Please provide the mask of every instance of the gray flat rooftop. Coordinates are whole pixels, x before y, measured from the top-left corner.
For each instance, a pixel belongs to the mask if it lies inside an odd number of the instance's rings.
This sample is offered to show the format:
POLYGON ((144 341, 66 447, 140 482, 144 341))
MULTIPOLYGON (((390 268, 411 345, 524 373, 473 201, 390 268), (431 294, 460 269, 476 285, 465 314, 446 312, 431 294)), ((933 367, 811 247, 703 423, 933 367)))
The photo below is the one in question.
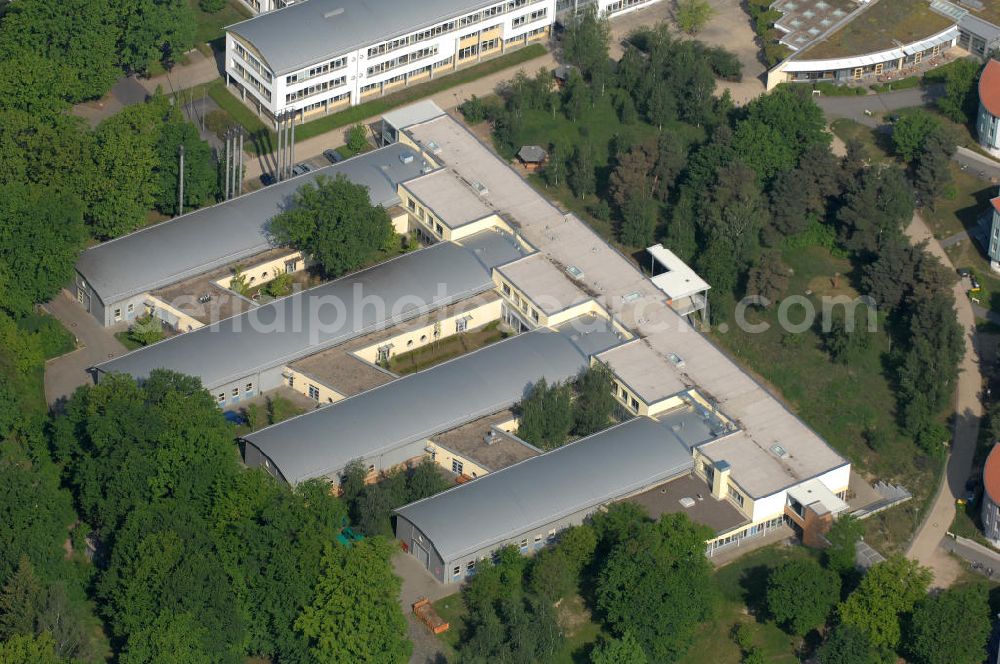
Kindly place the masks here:
POLYGON ((405 145, 394 144, 244 195, 226 202, 198 210, 90 248, 80 255, 76 268, 105 304, 109 304, 140 293, 160 288, 268 250, 272 245, 266 229, 270 219, 290 205, 294 192, 302 185, 319 177, 343 174, 352 182, 368 187, 372 202, 387 207, 399 203, 395 184, 420 174, 422 159, 415 158, 405 165, 399 157, 415 153, 405 145))
POLYGON ((539 455, 540 451, 514 437, 504 433, 497 433, 489 444, 485 440, 496 425, 510 421, 515 417, 512 410, 506 409, 498 413, 492 414, 451 430, 432 437, 431 440, 442 447, 471 460, 490 471, 496 471, 514 464, 539 455))
POLYGON ((648 404, 653 404, 687 390, 691 385, 685 383, 675 372, 671 361, 654 351, 644 339, 637 339, 612 349, 598 356, 599 360, 606 363, 624 384, 641 399, 648 404))
POLYGON ((494 210, 473 190, 471 185, 449 169, 444 168, 403 183, 406 187, 451 230, 494 214, 494 210))
POLYGON ((708 526, 717 534, 725 533, 751 521, 726 499, 716 500, 711 495, 711 489, 705 481, 694 475, 689 473, 629 498, 629 500, 642 505, 653 519, 659 519, 663 514, 684 513, 693 521, 708 526), (687 508, 679 501, 690 498, 693 504, 687 508))
POLYGON ((427 438, 512 406, 523 398, 530 386, 543 377, 549 382, 562 381, 575 376, 588 365, 588 353, 580 348, 579 342, 594 344, 600 339, 614 338, 595 333, 576 341, 577 333, 563 333, 541 329, 522 334, 301 416, 247 435, 245 439, 270 459, 290 484, 339 472, 351 460, 375 456, 427 438))
POLYGON ((596 293, 600 302, 624 325, 640 334, 654 351, 666 359, 672 353, 684 358, 685 367, 672 367, 677 382, 696 386, 701 394, 716 401, 718 408, 747 432, 741 445, 745 465, 733 463, 732 479, 753 496, 768 495, 847 463, 778 399, 748 375, 734 360, 713 344, 668 305, 666 296, 629 261, 595 234, 576 216, 560 212, 454 118, 444 115, 406 128, 412 139, 425 146, 432 142, 440 147, 434 158, 464 177, 484 184, 495 207, 508 219, 516 220, 519 234, 557 265, 573 266, 579 274, 578 284, 589 293, 596 293), (781 443, 796 463, 772 464, 767 451, 773 443, 781 443), (776 472, 759 473, 752 467, 758 461, 776 472))
POLYGON ((730 433, 723 422, 698 406, 694 406, 685 404, 653 418, 658 422, 689 451, 696 447, 730 433))
POLYGON ((521 534, 543 529, 562 518, 590 509, 658 484, 689 471, 693 463, 686 449, 664 435, 663 429, 649 418, 639 417, 596 434, 396 510, 430 539, 444 560, 449 561, 502 543, 521 534))
POLYGON ((240 315, 133 352, 98 366, 99 371, 128 373, 141 380, 146 378, 153 369, 164 368, 199 377, 206 388, 211 389, 265 369, 288 363, 375 330, 405 321, 421 314, 494 288, 489 272, 470 251, 451 243, 440 243, 308 290, 283 298, 240 315))
POLYGON ((495 0, 422 0, 418 3, 406 0, 308 0, 227 27, 227 31, 237 34, 254 46, 276 75, 282 75, 326 59, 413 31, 495 3, 495 0))
POLYGON ((484 230, 456 241, 456 243, 471 250, 484 265, 490 269, 518 259, 525 255, 525 250, 511 238, 504 233, 497 230, 484 230))
POLYGON ((541 253, 536 253, 522 259, 497 268, 497 272, 523 293, 547 315, 551 315, 588 301, 591 297, 580 289, 571 279, 563 268, 554 264, 550 258, 541 253))

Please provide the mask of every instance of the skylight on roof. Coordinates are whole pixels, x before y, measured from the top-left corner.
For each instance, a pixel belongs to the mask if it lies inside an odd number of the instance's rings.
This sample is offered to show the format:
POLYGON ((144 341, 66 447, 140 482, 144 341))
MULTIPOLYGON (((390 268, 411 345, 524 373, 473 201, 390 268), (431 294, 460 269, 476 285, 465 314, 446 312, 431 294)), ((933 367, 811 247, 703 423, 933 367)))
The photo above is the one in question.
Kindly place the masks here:
POLYGON ((774 454, 780 458, 786 458, 788 455, 787 451, 779 444, 776 443, 772 445, 771 444, 770 449, 774 454))

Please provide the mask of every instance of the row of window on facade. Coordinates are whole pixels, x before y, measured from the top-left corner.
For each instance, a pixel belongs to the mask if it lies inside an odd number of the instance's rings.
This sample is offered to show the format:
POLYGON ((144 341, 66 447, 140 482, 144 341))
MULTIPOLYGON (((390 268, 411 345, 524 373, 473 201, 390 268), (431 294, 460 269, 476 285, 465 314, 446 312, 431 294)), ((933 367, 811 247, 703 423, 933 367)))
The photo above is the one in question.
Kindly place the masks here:
POLYGON ((250 53, 237 41, 235 44, 235 49, 237 53, 252 69, 263 77, 267 83, 271 83, 273 79, 270 72, 255 56, 250 53))
POLYGON ((269 102, 271 101, 272 97, 270 89, 266 87, 266 86, 243 67, 239 62, 234 63, 234 67, 238 75, 247 83, 256 90, 269 102))
MULTIPOLYGON (((532 538, 526 537, 515 543, 522 554, 527 553, 533 549, 537 551, 546 545, 550 545, 555 542, 557 533, 556 529, 550 529, 546 535, 536 534, 532 538)), ((496 549, 488 556, 483 556, 476 560, 467 561, 464 565, 455 565, 452 569, 452 577, 470 576, 476 573, 477 564, 492 559, 493 564, 498 563, 501 549, 496 549)))
MULTIPOLYGON (((243 391, 242 396, 247 397, 254 395, 254 382, 247 382, 243 391)), ((241 390, 239 386, 238 386, 231 389, 229 394, 230 400, 238 400, 241 396, 241 390)), ((227 393, 223 391, 216 394, 217 403, 222 404, 227 401, 227 393)))
POLYGON ((645 4, 654 0, 618 0, 610 4, 606 7, 605 12, 608 14, 612 14, 638 5, 645 4))
POLYGON ((633 412, 638 413, 639 405, 639 401, 632 395, 629 392, 624 385, 619 384, 617 381, 613 381, 613 386, 612 390, 614 395, 622 400, 633 412))
POLYGON ((298 82, 302 82, 346 67, 348 61, 346 56, 339 57, 324 63, 316 65, 307 70, 286 76, 286 84, 292 84, 298 82))
MULTIPOLYGON (((122 310, 120 307, 116 307, 113 311, 114 321, 122 321, 122 310)), ((130 302, 127 306, 127 311, 130 318, 134 311, 134 304, 130 302)), ((83 300, 83 294, 82 290, 78 290, 78 299, 81 303, 83 300)))
POLYGON ((403 54, 380 63, 368 67, 365 74, 370 77, 389 70, 400 67, 412 62, 436 55, 439 51, 439 46, 435 44, 409 53, 403 54))
POLYGON ((342 76, 335 79, 318 83, 296 91, 286 94, 285 102, 288 103, 324 92, 328 90, 343 86, 346 82, 346 77, 342 76))
POLYGON ((513 302, 524 314, 529 315, 535 323, 540 323, 540 314, 535 308, 531 307, 529 303, 526 299, 521 297, 520 293, 514 291, 508 283, 501 281, 501 288, 504 295, 513 302))
POLYGON ((367 53, 368 57, 373 57, 402 48, 408 45, 427 40, 479 22, 488 18, 519 9, 529 4, 529 0, 511 0, 463 17, 456 20, 447 21, 407 36, 391 40, 368 48, 367 53))
POLYGON ((712 542, 708 545, 707 550, 708 555, 712 555, 716 551, 720 549, 731 545, 736 544, 742 540, 757 536, 763 535, 785 524, 788 520, 787 516, 782 515, 757 524, 754 524, 737 532, 728 535, 712 542))

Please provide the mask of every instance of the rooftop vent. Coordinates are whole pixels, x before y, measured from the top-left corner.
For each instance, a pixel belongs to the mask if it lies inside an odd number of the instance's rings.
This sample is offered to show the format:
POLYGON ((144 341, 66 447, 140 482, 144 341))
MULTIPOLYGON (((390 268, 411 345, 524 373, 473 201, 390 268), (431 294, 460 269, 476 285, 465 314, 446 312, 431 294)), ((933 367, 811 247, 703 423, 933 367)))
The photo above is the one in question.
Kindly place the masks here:
POLYGON ((685 363, 682 357, 676 354, 671 352, 672 353, 668 353, 668 358, 676 367, 681 368, 685 367, 685 363))
POLYGON ((344 13, 345 9, 341 7, 324 13, 323 15, 324 19, 329 19, 344 13))
POLYGON ((401 163, 405 164, 409 164, 413 162, 415 158, 413 154, 409 152, 405 152, 399 156, 401 163))
POLYGON ((776 443, 772 445, 771 444, 770 449, 774 454, 780 458, 786 458, 788 455, 787 451, 779 444, 776 443))
POLYGON ((574 279, 582 279, 584 275, 584 271, 574 265, 571 265, 566 268, 566 272, 574 279))
POLYGON ((440 145, 433 141, 428 141, 426 144, 427 149, 433 154, 441 154, 442 149, 440 145))
POLYGON ((495 430, 491 429, 490 431, 486 433, 484 437, 484 441, 487 446, 492 445, 496 442, 497 438, 497 434, 495 430))
POLYGON ((478 181, 472 181, 471 184, 472 188, 481 196, 485 196, 489 194, 488 188, 482 183, 478 181))
POLYGON ((639 299, 641 296, 640 292, 634 291, 623 296, 624 302, 629 303, 633 302, 639 299))
POLYGON ((686 509, 693 507, 697 503, 694 499, 690 497, 684 497, 679 499, 679 503, 686 509))

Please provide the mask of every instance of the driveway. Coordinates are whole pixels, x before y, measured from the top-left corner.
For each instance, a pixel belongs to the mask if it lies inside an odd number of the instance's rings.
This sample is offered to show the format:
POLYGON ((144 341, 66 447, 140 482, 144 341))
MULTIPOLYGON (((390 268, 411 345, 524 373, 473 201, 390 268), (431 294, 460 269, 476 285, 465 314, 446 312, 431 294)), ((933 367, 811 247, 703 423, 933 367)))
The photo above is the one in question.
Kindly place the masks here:
MULTIPOLYGON (((965 483, 971 471, 982 411, 979 397, 982 381, 976 347, 975 318, 963 284, 959 281, 954 287, 958 321, 965 330, 966 350, 962 360, 954 398, 955 419, 952 444, 945 473, 932 504, 905 553, 908 557, 932 569, 934 576, 933 587, 946 588, 956 581, 962 572, 961 565, 940 546, 956 515, 956 501, 965 495, 965 483)), ((953 268, 951 262, 920 216, 916 212, 906 232, 913 243, 928 240, 928 250, 940 259, 946 267, 953 268)))
POLYGON ((440 584, 419 562, 414 556, 400 551, 394 557, 392 562, 395 574, 402 579, 400 603, 408 624, 408 637, 413 645, 413 652, 410 659, 410 664, 444 664, 448 661, 446 652, 441 641, 422 623, 413 615, 412 606, 417 600, 425 597, 433 602, 460 591, 460 584, 440 584))
POLYGON ((135 75, 121 79, 114 85, 109 93, 99 100, 87 102, 75 105, 71 110, 72 114, 85 119, 92 128, 97 126, 100 122, 120 112, 124 107, 144 102, 149 95, 146 89, 135 75))
POLYGON ((60 321, 66 329, 76 336, 80 347, 75 351, 46 362, 44 380, 45 396, 50 407, 58 407, 61 400, 68 398, 81 385, 92 384, 91 376, 87 373, 87 369, 99 363, 124 354, 127 350, 113 335, 111 331, 104 328, 72 298, 68 292, 63 290, 52 300, 44 305, 44 309, 60 321))
POLYGON ((1000 575, 1000 553, 972 540, 961 537, 952 537, 948 536, 941 545, 944 549, 969 562, 973 570, 990 578, 1000 575))
POLYGON ((882 115, 905 108, 930 104, 945 93, 943 84, 936 84, 927 88, 913 88, 900 91, 860 96, 815 96, 816 103, 824 112, 829 120, 844 118, 853 120, 870 127, 876 127, 883 124, 882 115))

